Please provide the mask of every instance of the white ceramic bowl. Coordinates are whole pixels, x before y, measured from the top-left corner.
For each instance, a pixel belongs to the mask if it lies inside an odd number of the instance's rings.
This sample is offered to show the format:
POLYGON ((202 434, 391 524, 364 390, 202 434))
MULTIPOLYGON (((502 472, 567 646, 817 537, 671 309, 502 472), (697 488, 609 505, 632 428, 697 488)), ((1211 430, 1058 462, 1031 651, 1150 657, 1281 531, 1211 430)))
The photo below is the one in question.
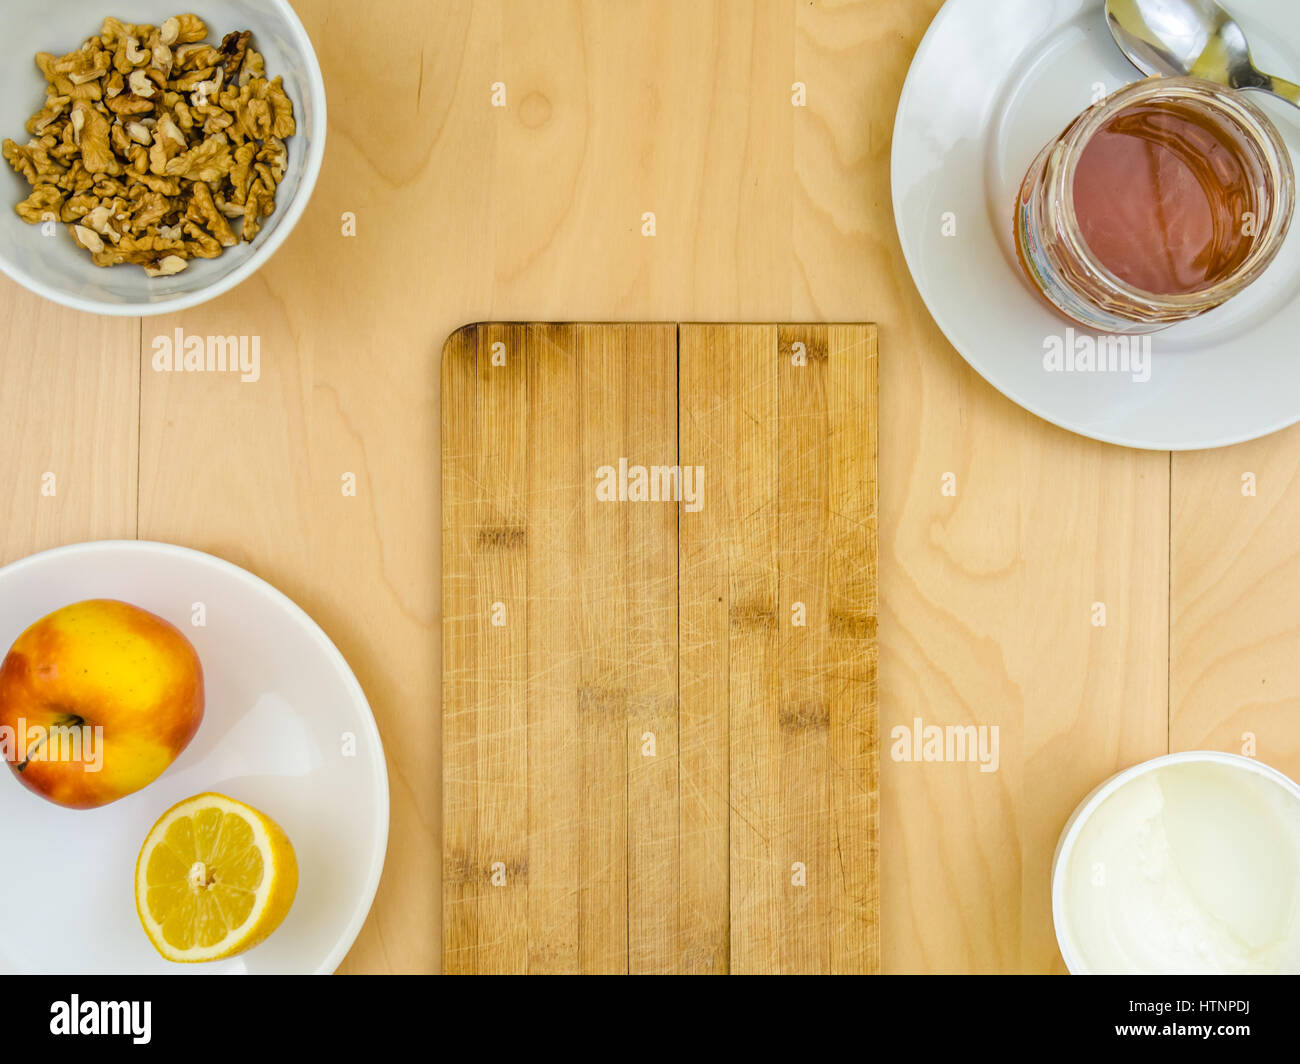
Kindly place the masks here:
POLYGON ((211 42, 234 30, 253 30, 253 46, 265 56, 267 76, 283 75, 286 91, 294 103, 297 133, 288 140, 289 168, 276 196, 277 209, 253 242, 232 248, 215 260, 195 260, 186 271, 170 278, 148 278, 139 267, 96 268, 61 223, 49 237, 20 219, 12 208, 29 194, 30 186, 5 163, 0 162, 0 269, 25 287, 60 304, 84 311, 125 317, 160 314, 198 305, 238 285, 259 269, 284 242, 307 206, 320 171, 326 139, 326 104, 323 77, 307 33, 287 0, 205 0, 191 7, 176 0, 130 0, 126 5, 97 0, 4 0, 0 72, 0 137, 26 143, 25 121, 43 104, 45 81, 33 62, 38 51, 64 55, 98 32, 107 14, 133 22, 159 24, 168 17, 192 10, 208 23, 211 42))
POLYGON ((1094 974, 1084 958, 1084 951, 1077 940, 1070 916, 1067 895, 1068 868, 1079 838, 1090 819, 1107 799, 1137 779, 1172 765, 1194 763, 1222 765, 1276 785, 1284 793, 1300 804, 1300 785, 1279 771, 1248 757, 1217 751, 1187 751, 1161 756, 1128 768, 1107 779, 1086 796, 1069 818, 1059 838, 1052 865, 1052 911, 1057 941, 1067 967, 1072 974, 1094 974))

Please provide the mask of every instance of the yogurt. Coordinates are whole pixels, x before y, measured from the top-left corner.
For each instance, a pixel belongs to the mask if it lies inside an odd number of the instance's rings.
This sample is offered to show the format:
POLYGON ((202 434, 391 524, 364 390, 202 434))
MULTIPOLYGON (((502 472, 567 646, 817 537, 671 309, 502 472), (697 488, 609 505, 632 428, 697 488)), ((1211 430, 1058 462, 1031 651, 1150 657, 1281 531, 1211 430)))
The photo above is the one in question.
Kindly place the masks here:
POLYGON ((1246 758, 1207 752, 1163 757, 1120 774, 1084 801, 1063 834, 1054 871, 1054 914, 1063 955, 1072 971, 1097 974, 1300 973, 1300 788, 1279 773, 1246 758))

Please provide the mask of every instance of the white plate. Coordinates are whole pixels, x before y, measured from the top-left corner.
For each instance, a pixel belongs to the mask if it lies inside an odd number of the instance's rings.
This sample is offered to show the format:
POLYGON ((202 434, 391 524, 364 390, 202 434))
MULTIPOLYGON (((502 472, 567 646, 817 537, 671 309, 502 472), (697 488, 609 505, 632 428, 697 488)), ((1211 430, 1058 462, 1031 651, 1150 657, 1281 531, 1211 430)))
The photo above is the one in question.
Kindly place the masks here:
MULTIPOLYGON (((1103 90, 1109 93, 1141 77, 1117 49, 1105 25, 1103 0, 947 0, 916 53, 900 101, 893 140, 892 191, 897 225, 906 260, 922 297, 945 335, 972 367, 1009 398, 1042 418, 1086 436, 1127 446, 1165 450, 1207 448, 1256 438, 1300 421, 1300 217, 1267 275, 1234 301, 1207 315, 1152 336, 1151 379, 1141 384, 1131 374, 1048 372, 1042 359, 1049 336, 1065 339, 1070 323, 1043 304, 1017 267, 1012 236, 1012 206, 1019 186, 1034 156, 1103 90), (956 235, 945 235, 945 221, 956 223, 956 235)), ((1300 81, 1300 22, 1294 0, 1227 0, 1250 38, 1258 66, 1300 81)), ((1300 171, 1300 110, 1261 94, 1249 94, 1278 124, 1300 171)))
POLYGON ((5 651, 26 627, 47 613, 75 601, 104 597, 129 601, 172 621, 194 643, 205 671, 206 717, 192 744, 160 779, 144 790, 96 811, 72 811, 55 806, 24 789, 5 765, 0 770, 0 973, 333 973, 362 928, 377 888, 387 847, 389 803, 385 761, 379 734, 364 693, 336 647, 302 610, 265 582, 222 560, 173 545, 128 541, 81 544, 42 553, 0 569, 0 651, 5 651), (133 875, 138 850, 157 817, 185 797, 211 790, 248 802, 281 823, 294 845, 300 866, 300 888, 290 915, 270 940, 239 958, 199 965, 173 965, 157 955, 140 926, 134 904, 133 875), (204 603, 207 626, 192 626, 193 604, 204 603), (354 734, 356 756, 344 756, 344 738, 354 734))

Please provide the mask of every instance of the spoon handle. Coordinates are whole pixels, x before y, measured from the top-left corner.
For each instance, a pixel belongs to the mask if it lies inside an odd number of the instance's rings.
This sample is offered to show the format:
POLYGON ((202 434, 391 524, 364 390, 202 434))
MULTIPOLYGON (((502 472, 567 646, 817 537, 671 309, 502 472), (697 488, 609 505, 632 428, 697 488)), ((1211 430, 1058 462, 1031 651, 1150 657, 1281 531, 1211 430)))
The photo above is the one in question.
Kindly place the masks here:
POLYGON ((1287 80, 1276 77, 1269 77, 1269 83, 1265 89, 1295 105, 1300 108, 1300 86, 1287 80))

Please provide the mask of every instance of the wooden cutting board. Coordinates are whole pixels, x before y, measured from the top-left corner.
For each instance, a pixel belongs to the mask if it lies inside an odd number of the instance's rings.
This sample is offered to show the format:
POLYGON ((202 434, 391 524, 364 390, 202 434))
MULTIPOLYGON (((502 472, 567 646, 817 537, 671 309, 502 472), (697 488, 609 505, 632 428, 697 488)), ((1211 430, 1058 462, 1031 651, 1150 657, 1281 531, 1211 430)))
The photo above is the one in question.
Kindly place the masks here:
POLYGON ((444 767, 443 962, 447 973, 871 973, 879 969, 877 694, 876 330, 870 325, 485 324, 463 328, 446 342, 442 374, 444 767))

